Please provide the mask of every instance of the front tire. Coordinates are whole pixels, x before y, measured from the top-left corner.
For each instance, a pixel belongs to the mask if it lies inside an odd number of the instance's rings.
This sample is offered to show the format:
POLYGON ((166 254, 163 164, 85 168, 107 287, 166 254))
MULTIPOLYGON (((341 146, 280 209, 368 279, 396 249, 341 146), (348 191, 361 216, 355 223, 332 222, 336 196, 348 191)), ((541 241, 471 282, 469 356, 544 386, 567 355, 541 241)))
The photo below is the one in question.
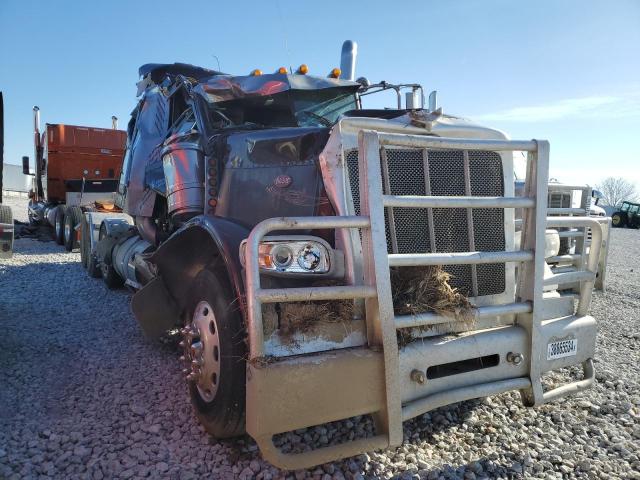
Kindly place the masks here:
POLYGON ((186 325, 183 330, 184 338, 185 358, 189 365, 189 389, 193 406, 200 422, 208 432, 217 438, 227 438, 243 435, 245 431, 245 419, 246 333, 242 316, 224 271, 204 269, 197 276, 191 289, 187 303, 186 325))
POLYGON ((612 216, 612 226, 615 228, 621 228, 625 226, 626 222, 626 218, 623 214, 619 213, 614 213, 612 216))

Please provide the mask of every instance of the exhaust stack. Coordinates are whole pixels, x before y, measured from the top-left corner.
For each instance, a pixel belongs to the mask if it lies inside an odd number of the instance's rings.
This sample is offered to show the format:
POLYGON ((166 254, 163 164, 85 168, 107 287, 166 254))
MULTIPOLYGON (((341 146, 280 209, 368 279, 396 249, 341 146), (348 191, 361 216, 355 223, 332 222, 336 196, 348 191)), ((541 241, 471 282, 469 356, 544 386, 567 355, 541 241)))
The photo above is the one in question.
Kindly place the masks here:
POLYGON ((34 127, 33 125, 34 133, 34 145, 35 149, 34 153, 35 155, 34 157, 37 161, 40 145, 41 147, 40 124, 40 110, 38 106, 33 106, 33 117, 34 127))
POLYGON ((115 116, 113 116, 111 117, 112 121, 112 129, 117 130, 118 128, 118 118, 115 116))
POLYGON ((341 57, 341 67, 340 65, 341 73, 340 78, 343 79, 353 81, 355 80, 355 72, 357 52, 357 43, 350 40, 346 40, 343 44, 342 48, 341 57))
POLYGON ((34 133, 39 135, 40 131, 40 110, 38 106, 34 106, 33 109, 34 129, 34 133))
MULTIPOLYGON (((37 202, 44 196, 44 192, 42 184, 42 164, 41 160, 43 152, 42 140, 40 132, 40 110, 38 106, 34 106, 33 109, 34 133, 34 153, 35 173, 34 196, 33 200, 37 202)), ((24 159, 23 161, 23 171, 24 169, 24 159)))

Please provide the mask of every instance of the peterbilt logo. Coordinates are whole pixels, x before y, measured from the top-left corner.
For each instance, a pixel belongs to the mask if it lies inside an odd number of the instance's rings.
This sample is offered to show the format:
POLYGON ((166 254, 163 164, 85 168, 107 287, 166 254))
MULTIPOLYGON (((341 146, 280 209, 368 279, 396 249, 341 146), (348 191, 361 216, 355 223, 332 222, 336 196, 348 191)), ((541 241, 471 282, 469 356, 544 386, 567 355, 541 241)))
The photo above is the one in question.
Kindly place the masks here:
POLYGON ((280 188, 284 188, 288 187, 292 184, 293 178, 287 175, 279 175, 279 176, 275 178, 273 183, 275 187, 280 188))

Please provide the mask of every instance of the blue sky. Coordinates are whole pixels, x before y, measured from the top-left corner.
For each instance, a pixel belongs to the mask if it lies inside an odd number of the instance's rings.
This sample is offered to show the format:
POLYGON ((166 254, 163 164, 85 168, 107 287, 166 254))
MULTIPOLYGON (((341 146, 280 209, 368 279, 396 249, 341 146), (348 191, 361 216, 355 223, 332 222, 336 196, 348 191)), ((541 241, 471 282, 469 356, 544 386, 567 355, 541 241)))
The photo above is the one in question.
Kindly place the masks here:
POLYGON ((5 161, 18 164, 22 155, 33 156, 31 106, 40 105, 43 122, 109 127, 111 115, 117 115, 123 127, 136 102, 137 69, 142 63, 182 61, 217 69, 216 55, 224 72, 245 74, 256 68, 271 72, 282 66, 308 64, 312 73, 325 75, 338 64, 341 42, 349 37, 359 43, 357 73, 374 81, 419 82, 428 90, 437 89, 443 110, 507 132, 513 138, 545 138, 551 141, 551 175, 565 182, 596 182, 607 175, 623 176, 640 183, 640 1, 620 0, 607 2, 546 0, 525 3, 505 0, 470 1, 360 2, 334 1, 311 2, 286 0, 229 2, 205 1, 54 1, 0 0, 0 86, 5 98, 5 161))

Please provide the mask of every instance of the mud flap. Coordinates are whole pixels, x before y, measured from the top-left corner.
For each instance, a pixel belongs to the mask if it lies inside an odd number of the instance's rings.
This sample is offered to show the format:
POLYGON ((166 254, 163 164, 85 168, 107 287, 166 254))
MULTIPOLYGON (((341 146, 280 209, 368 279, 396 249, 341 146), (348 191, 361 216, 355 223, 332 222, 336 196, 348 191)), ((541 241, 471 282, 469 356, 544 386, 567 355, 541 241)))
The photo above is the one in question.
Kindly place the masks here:
POLYGON ((133 296, 131 303, 131 307, 134 314, 146 336, 150 338, 158 338, 165 334, 168 330, 175 328, 179 319, 179 312, 161 277, 156 277, 147 284, 133 296))

